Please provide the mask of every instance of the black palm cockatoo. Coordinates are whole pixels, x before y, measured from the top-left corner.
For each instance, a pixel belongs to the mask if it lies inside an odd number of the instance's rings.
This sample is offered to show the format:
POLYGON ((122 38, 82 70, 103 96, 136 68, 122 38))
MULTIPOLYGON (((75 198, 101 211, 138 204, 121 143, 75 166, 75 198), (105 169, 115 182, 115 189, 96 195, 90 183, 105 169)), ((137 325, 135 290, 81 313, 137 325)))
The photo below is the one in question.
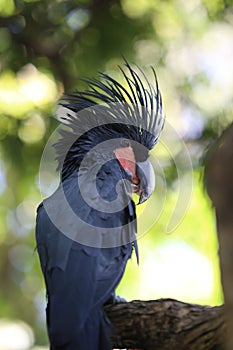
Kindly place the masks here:
POLYGON ((113 330, 110 322, 104 313, 103 306, 107 302, 116 300, 115 289, 122 277, 126 264, 134 248, 138 259, 138 252, 136 240, 136 213, 132 193, 139 194, 139 203, 146 201, 153 191, 154 185, 153 169, 148 159, 148 153, 156 144, 163 128, 162 101, 155 73, 153 69, 155 84, 150 84, 144 73, 139 68, 133 69, 125 60, 126 72, 120 68, 122 84, 107 74, 100 73, 100 80, 83 79, 90 86, 88 90, 75 92, 62 98, 58 112, 58 118, 64 127, 60 132, 61 136, 55 146, 61 179, 57 190, 40 204, 38 208, 36 230, 37 247, 47 292, 47 306, 46 310, 48 334, 52 350, 111 350, 110 337, 113 330))

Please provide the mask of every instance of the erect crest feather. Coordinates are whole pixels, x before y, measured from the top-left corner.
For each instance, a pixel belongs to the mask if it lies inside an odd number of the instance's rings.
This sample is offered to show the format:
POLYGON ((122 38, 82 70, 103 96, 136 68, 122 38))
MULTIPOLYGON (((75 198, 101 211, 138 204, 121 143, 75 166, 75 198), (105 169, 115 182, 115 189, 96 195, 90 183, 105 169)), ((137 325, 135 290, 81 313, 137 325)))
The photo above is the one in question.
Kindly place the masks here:
POLYGON ((89 89, 82 91, 78 90, 70 94, 65 94, 59 104, 57 116, 60 121, 70 127, 70 131, 62 132, 62 137, 55 147, 57 151, 57 158, 60 164, 63 168, 68 166, 73 168, 74 164, 71 167, 72 159, 76 161, 83 156, 84 153, 103 140, 117 138, 124 138, 132 140, 144 146, 148 151, 153 148, 158 141, 164 124, 164 118, 162 112, 162 98, 159 90, 157 77, 153 67, 152 69, 155 83, 151 84, 142 70, 138 67, 134 70, 125 59, 126 72, 119 66, 125 84, 121 83, 107 74, 99 72, 100 80, 94 79, 80 79, 87 83, 89 89), (64 162, 64 151, 66 151, 66 162, 64 162))

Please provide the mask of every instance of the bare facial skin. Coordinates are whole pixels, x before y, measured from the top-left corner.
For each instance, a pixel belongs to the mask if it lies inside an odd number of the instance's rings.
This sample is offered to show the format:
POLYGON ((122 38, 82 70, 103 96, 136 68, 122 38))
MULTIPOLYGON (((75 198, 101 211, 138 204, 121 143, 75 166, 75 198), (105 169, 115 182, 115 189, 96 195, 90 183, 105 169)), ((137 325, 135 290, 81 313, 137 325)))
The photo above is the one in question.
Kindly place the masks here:
POLYGON ((115 155, 121 165, 124 169, 132 174, 132 183, 131 188, 132 186, 132 192, 138 195, 140 195, 141 194, 140 181, 136 174, 136 164, 134 152, 131 146, 127 147, 117 148, 114 152, 115 155))

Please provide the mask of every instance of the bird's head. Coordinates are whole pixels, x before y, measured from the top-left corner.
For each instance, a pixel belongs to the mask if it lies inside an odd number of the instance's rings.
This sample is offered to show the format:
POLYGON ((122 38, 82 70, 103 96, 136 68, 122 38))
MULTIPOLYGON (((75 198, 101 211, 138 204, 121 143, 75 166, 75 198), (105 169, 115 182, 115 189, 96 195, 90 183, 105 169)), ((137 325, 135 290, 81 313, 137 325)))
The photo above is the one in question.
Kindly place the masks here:
POLYGON ((89 90, 75 92, 64 96, 60 104, 61 108, 57 118, 64 124, 69 126, 71 131, 61 133, 62 137, 55 146, 57 152, 58 168, 62 174, 62 180, 78 169, 83 158, 90 150, 103 142, 108 141, 109 147, 107 151, 114 152, 115 156, 126 173, 132 184, 132 191, 140 196, 139 203, 146 201, 154 190, 155 178, 152 166, 148 159, 148 153, 157 144, 164 125, 164 117, 162 111, 162 98, 160 93, 156 73, 152 67, 152 73, 155 81, 151 84, 142 70, 138 67, 134 70, 125 59, 125 64, 128 74, 120 67, 124 85, 105 73, 100 73, 100 80, 92 79, 84 79, 88 84, 89 90))
POLYGON ((114 152, 115 156, 124 170, 127 174, 127 177, 131 183, 132 192, 139 196, 139 200, 138 205, 146 201, 150 197, 154 190, 155 184, 155 177, 152 165, 148 159, 148 152, 144 152, 145 158, 144 156, 145 160, 141 161, 137 161, 134 150, 129 143, 127 145, 127 140, 125 140, 126 144, 125 147, 121 147, 117 148, 114 152))

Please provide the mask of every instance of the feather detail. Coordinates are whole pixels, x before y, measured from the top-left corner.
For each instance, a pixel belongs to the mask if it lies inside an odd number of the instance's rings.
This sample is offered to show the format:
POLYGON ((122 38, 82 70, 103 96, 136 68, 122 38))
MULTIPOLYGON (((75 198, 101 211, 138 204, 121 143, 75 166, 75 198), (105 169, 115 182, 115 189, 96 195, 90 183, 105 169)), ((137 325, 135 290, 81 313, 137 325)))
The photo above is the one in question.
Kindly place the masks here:
MULTIPOLYGON (((78 90, 73 93, 64 95, 60 102, 57 117, 63 124, 69 126, 66 131, 61 131, 61 138, 55 145, 58 163, 58 170, 63 172, 62 178, 65 178, 79 167, 81 161, 86 153, 91 149, 103 141, 120 139, 124 138, 132 141, 144 147, 142 154, 134 149, 136 157, 146 159, 148 156, 148 151, 152 149, 158 141, 164 124, 164 119, 162 111, 162 98, 159 90, 157 77, 153 67, 154 84, 150 83, 143 71, 139 67, 135 71, 125 59, 126 71, 119 67, 124 83, 121 83, 107 74, 99 72, 100 80, 94 79, 79 79, 88 84, 89 90, 80 91, 78 90)), ((117 140, 115 145, 112 150, 117 148, 117 140)))

